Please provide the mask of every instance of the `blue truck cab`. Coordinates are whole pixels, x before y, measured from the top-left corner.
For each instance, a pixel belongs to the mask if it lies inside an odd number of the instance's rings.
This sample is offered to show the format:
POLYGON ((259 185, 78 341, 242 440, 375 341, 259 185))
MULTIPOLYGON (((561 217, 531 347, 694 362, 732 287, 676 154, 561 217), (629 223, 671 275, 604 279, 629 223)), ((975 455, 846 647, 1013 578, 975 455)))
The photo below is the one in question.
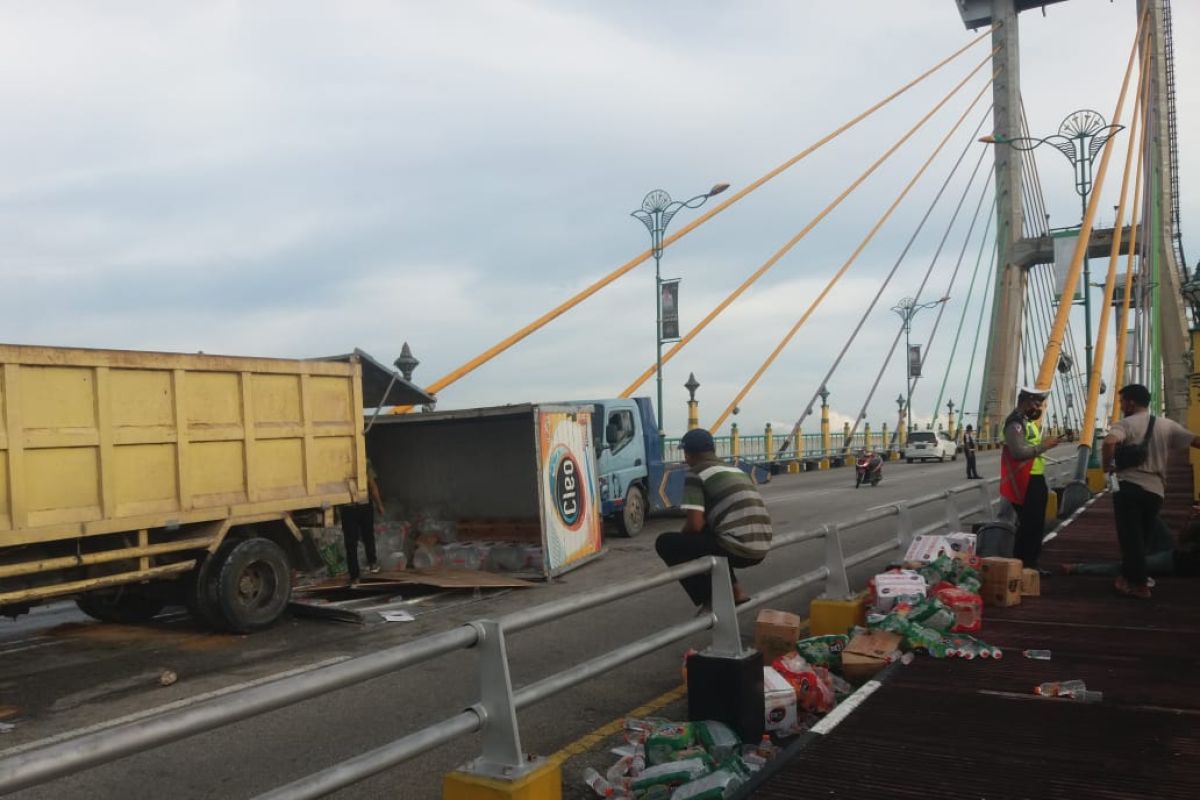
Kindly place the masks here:
MULTIPOLYGON (((648 397, 580 401, 593 406, 592 420, 602 516, 615 524, 616 531, 623 536, 636 536, 642 529, 648 514, 676 508, 680 505, 687 466, 679 461, 663 461, 663 443, 658 434, 653 405, 648 397)), ((769 479, 769 471, 761 466, 741 464, 760 483, 769 479)))

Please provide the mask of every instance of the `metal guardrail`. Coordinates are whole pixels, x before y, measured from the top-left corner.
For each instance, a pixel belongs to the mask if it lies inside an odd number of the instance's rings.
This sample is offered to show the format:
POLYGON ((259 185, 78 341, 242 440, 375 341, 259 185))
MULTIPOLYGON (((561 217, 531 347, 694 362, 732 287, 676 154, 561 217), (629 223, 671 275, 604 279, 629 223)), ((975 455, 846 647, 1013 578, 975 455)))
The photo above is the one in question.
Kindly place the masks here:
POLYGON ((515 712, 665 646, 710 628, 714 634, 709 652, 734 657, 743 653, 737 616, 824 579, 826 596, 841 597, 851 594, 847 570, 899 549, 904 552, 914 536, 961 527, 962 517, 982 514, 993 520, 997 498, 988 488, 999 480, 994 478, 887 505, 846 522, 775 535, 772 551, 823 538, 825 565, 763 590, 736 607, 725 558, 707 557, 668 569, 653 577, 634 580, 505 615, 495 620, 481 620, 350 660, 208 700, 197 705, 99 731, 0 759, 0 794, 20 790, 227 725, 465 649, 476 648, 480 651, 480 699, 475 705, 437 723, 261 796, 272 800, 316 798, 348 786, 462 736, 482 731, 482 754, 467 769, 491 777, 514 777, 533 768, 521 747, 515 712), (708 573, 713 581, 713 613, 680 623, 518 689, 512 687, 506 651, 506 636, 688 577, 708 573), (897 533, 886 541, 846 557, 842 551, 841 533, 894 517, 897 533), (944 501, 943 519, 914 529, 913 510, 944 501), (973 494, 978 498, 963 510, 957 506, 955 497, 973 494))

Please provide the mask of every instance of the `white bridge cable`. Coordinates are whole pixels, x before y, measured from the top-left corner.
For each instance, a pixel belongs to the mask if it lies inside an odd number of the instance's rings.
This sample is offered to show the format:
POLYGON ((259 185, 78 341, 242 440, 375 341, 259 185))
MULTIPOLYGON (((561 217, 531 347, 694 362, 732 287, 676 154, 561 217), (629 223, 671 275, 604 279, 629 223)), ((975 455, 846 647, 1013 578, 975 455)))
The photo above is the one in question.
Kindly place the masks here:
MULTIPOLYGON (((988 193, 993 176, 990 172, 988 179, 981 193, 972 219, 946 289, 942 296, 948 299, 951 295, 972 235, 977 224, 984 200, 988 193)), ((946 306, 944 302, 938 305, 937 314, 919 365, 921 374, 911 379, 908 388, 909 398, 914 393, 917 385, 924 372, 924 368, 934 344, 946 306)), ((916 420, 911 408, 908 411, 910 425, 916 420)), ((937 409, 930 424, 930 430, 936 422, 937 409)), ((939 245, 939 255, 941 249, 939 245)))
MULTIPOLYGON (((976 260, 967 292, 967 298, 964 303, 951 352, 939 391, 938 398, 934 407, 936 416, 953 367, 962 331, 973 299, 984 252, 995 216, 995 211, 997 204, 997 199, 993 192, 993 202, 989 210, 986 224, 980 239, 976 260)), ((966 399, 965 394, 960 404, 959 421, 964 413, 966 399)), ((986 286, 984 295, 986 296, 986 286)))
MULTIPOLYGON (((942 406, 942 398, 946 393, 946 382, 954 365, 954 355, 959 351, 959 337, 962 332, 962 322, 967 316, 967 307, 971 305, 971 299, 979 272, 979 260, 983 258, 983 249, 988 241, 988 234, 991 229, 991 223, 996 215, 996 195, 992 193, 991 206, 988 211, 988 224, 984 225, 983 235, 979 237, 979 254, 976 258, 976 264, 971 272, 971 283, 967 290, 966 300, 962 305, 962 313, 959 318, 958 330, 954 331, 954 344, 950 345, 950 354, 946 362, 946 371, 942 375, 942 384, 937 390, 937 398, 934 402, 934 411, 929 419, 936 420, 942 406)), ((990 174, 979 198, 971 223, 971 227, 967 229, 966 239, 962 240, 962 248, 959 252, 959 260, 954 266, 954 276, 958 276, 959 270, 974 228, 979 221, 979 212, 982 208, 994 175, 990 174)), ((946 291, 947 298, 954 285, 953 276, 946 291)), ((929 356, 929 348, 925 347, 925 355, 929 356)), ((923 356, 920 365, 925 366, 925 360, 923 356)), ((908 414, 913 414, 911 409, 908 414)))
MULTIPOLYGON (((997 261, 997 239, 993 238, 991 251, 989 257, 989 267, 984 286, 984 292, 981 302, 969 363, 964 382, 962 395, 964 399, 968 396, 979 344, 983 321, 986 317, 990 317, 990 307, 989 298, 992 294, 997 261)), ((961 430, 964 408, 960 407, 959 418, 959 427, 961 430)), ((977 418, 977 425, 980 429, 976 434, 982 434, 982 420, 977 418)))
MULTIPOLYGON (((949 223, 927 268, 920 284, 914 296, 914 302, 919 302, 922 294, 931 276, 971 188, 970 183, 964 189, 949 223)), ((842 447, 846 447, 853 438, 859 425, 865 417, 866 411, 893 356, 905 326, 902 324, 885 358, 861 409, 856 416, 848 438, 842 447)), ((982 204, 982 199, 987 193, 990 186, 992 176, 989 174, 966 239, 964 243, 964 250, 978 219, 979 209, 982 204)), ((912 422, 912 409, 906 409, 908 424, 912 422)), ((962 259, 961 253, 954 272, 956 276, 962 259)), ((911 396, 911 387, 908 395, 911 396)))
MULTIPOLYGON (((979 133, 991 115, 991 105, 982 116, 979 123, 948 174, 888 273, 832 364, 821 380, 801 415, 779 449, 777 457, 782 456, 794 444, 796 435, 812 412, 821 389, 826 386, 867 321, 881 297, 901 265, 941 199, 979 133)), ((977 162, 964 190, 963 198, 976 178, 986 151, 977 162)))

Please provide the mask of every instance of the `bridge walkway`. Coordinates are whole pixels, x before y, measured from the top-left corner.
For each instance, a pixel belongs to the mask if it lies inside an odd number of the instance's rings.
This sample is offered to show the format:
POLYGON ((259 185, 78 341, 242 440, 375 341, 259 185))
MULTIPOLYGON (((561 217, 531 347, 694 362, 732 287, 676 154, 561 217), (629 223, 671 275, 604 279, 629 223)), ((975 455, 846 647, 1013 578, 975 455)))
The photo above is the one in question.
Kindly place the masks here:
MULTIPOLYGON (((893 665, 878 677, 881 686, 827 735, 808 733, 751 783, 742 796, 765 800, 800 797, 886 799, 986 797, 990 800, 1026 798, 1200 798, 1200 601, 1195 578, 1160 577, 1150 602, 1116 596, 1110 578, 1058 574, 1042 579, 1041 596, 1007 609, 987 608, 981 638, 1004 649, 1001 661, 918 658, 911 666, 893 665), (1104 692, 1100 704, 1037 697, 1032 689, 1041 682, 1082 678, 1089 689, 1104 692), (1024 649, 1051 649, 1050 662, 1022 658, 1024 649)), ((1112 521, 1111 496, 1105 493, 1045 546, 1043 565, 1119 559, 1112 521)), ((1192 502, 1192 477, 1185 460, 1172 468, 1163 517, 1175 534, 1186 524, 1192 502)))

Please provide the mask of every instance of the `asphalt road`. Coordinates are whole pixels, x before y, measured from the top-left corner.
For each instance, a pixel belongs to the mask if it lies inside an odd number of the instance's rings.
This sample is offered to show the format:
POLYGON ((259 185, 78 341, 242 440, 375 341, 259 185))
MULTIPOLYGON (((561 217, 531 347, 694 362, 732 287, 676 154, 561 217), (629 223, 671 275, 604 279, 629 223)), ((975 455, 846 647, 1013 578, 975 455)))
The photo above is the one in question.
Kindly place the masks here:
MULTIPOLYGON (((67 606, 54 606, 14 622, 0 621, 0 718, 16 726, 0 736, 0 756, 52 739, 146 715, 169 704, 188 705, 203 696, 364 654, 477 619, 492 617, 592 589, 655 574, 663 569, 653 550, 654 534, 678 526, 678 520, 658 519, 637 539, 610 539, 605 556, 546 585, 481 596, 447 595, 418 606, 415 622, 358 625, 289 618, 271 630, 248 637, 213 635, 195 627, 182 612, 168 612, 146 627, 92 623, 67 606), (165 669, 177 673, 179 682, 163 688, 158 679, 165 669)), ((475 702, 477 654, 460 652, 287 708, 12 795, 27 800, 122 797, 243 798, 258 794, 374 748, 454 713, 475 702)), ((693 616, 694 610, 679 586, 668 585, 511 636, 508 647, 514 685, 519 687, 693 616)), ((520 713, 524 749, 546 756, 680 684, 681 653, 689 646, 704 647, 706 635, 665 648, 520 713)), ((965 483, 962 458, 957 462, 918 464, 888 463, 880 486, 855 489, 852 469, 778 477, 763 489, 779 533, 850 519, 870 509, 965 483)), ((472 735, 334 795, 341 798, 439 798, 441 775, 479 754, 478 737, 472 735)), ((741 572, 744 586, 752 593, 822 564, 822 544, 811 542, 773 552, 761 566, 741 572)), ((885 522, 845 534, 843 545, 847 555, 895 536, 894 524, 885 522)), ((808 599, 820 591, 815 587, 772 602, 772 607, 806 613, 808 599)), ((887 560, 884 556, 851 572, 851 585, 858 587, 887 560)), ((980 453, 981 474, 997 474, 998 453, 980 453)), ((918 525, 941 517, 941 509, 930 509, 916 520, 918 525)), ((743 638, 751 638, 752 614, 742 614, 743 638)), ((563 766, 571 781, 581 767, 574 760, 563 766)), ((1055 455, 1072 455, 1064 446, 1055 455)))

